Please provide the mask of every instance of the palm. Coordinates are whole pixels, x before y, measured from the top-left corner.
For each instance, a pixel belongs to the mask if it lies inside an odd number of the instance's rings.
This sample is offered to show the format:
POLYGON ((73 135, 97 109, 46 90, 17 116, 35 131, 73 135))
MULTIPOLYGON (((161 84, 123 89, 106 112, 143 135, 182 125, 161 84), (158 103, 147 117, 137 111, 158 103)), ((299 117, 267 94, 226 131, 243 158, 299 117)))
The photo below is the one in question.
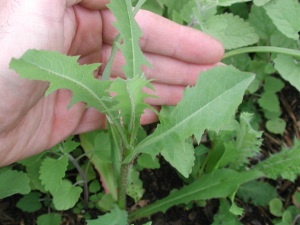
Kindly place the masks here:
MULTIPOLYGON (((80 131, 85 131, 89 128, 89 124, 85 118, 86 113, 90 114, 89 118, 93 127, 100 126, 103 122, 99 114, 92 110, 86 111, 83 104, 77 104, 67 111, 67 106, 71 96, 70 92, 63 90, 54 93, 44 98, 44 93, 48 85, 43 82, 22 80, 21 86, 19 79, 15 76, 13 82, 18 82, 15 88, 19 87, 22 88, 22 99, 18 93, 10 95, 5 101, 13 104, 7 105, 1 105, 2 112, 11 111, 11 121, 7 121, 7 125, 6 129, 9 130, 9 144, 10 151, 7 157, 10 162, 10 156, 16 160, 36 153, 42 150, 50 147, 74 133, 80 131), (19 151, 20 147, 27 150, 22 155, 19 151), (85 122, 86 126, 81 126, 81 122, 85 122), (93 125, 92 123, 96 119, 93 125)), ((34 30, 30 27, 23 26, 19 28, 18 33, 27 33, 32 32, 31 35, 33 46, 25 46, 25 49, 30 48, 40 48, 58 51, 74 55, 81 55, 81 63, 87 63, 100 62, 102 42, 101 34, 102 30, 102 21, 99 11, 91 12, 80 6, 75 6, 64 11, 53 14, 50 17, 46 16, 36 17, 36 15, 26 18, 29 20, 39 20, 37 21, 32 21, 32 24, 39 24, 39 30, 34 30), (45 46, 43 42, 45 38, 52 46, 45 46), (88 30, 94 34, 91 35, 85 31, 89 31, 88 30), (53 27, 49 31, 48 27, 53 27), (94 37, 89 39, 87 36, 94 37)), ((20 36, 12 34, 14 40, 20 36)), ((20 42, 23 40, 17 40, 14 42, 20 42)), ((6 90, 10 92, 13 90, 6 90)), ((6 37, 11 39, 12 37, 6 37)))

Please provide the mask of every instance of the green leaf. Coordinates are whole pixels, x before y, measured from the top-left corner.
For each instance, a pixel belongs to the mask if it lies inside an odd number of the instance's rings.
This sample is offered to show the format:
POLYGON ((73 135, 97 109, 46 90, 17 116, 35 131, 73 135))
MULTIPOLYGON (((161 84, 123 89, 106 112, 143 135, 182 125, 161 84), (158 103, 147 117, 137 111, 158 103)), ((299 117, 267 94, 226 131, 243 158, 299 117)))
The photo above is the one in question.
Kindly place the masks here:
POLYGON ((37 219, 37 225, 60 225, 62 220, 61 215, 57 213, 47 213, 49 214, 44 214, 39 216, 37 219))
POLYGON ((266 182, 256 181, 251 181, 249 182, 241 185, 238 190, 237 195, 240 198, 244 201, 250 203, 252 203, 257 206, 267 206, 271 200, 277 196, 277 192, 274 186, 273 186, 266 182))
POLYGON ((97 218, 99 219, 91 220, 87 220, 87 225, 98 225, 103 224, 103 225, 107 224, 112 225, 127 225, 127 212, 124 210, 120 210, 115 204, 115 206, 111 212, 99 217, 97 218))
MULTIPOLYGON (((157 0, 153 1, 147 1, 143 4, 141 8, 155 13, 161 15, 162 15, 164 10, 164 6, 162 2, 160 1, 162 0, 157 0)), ((134 4, 136 4, 137 0, 134 0, 133 3, 134 4)))
POLYGON ((117 103, 113 109, 114 110, 119 111, 124 125, 128 134, 130 135, 130 139, 129 144, 132 145, 136 141, 137 133, 140 127, 140 117, 146 108, 153 109, 149 105, 144 102, 144 99, 148 97, 154 97, 150 95, 143 92, 143 87, 151 87, 150 82, 144 78, 140 77, 134 77, 136 78, 126 79, 126 80, 118 78, 113 81, 110 91, 116 94, 113 98, 117 103))
POLYGON ((268 76, 265 80, 264 89, 265 91, 270 92, 274 92, 274 93, 278 92, 283 89, 285 85, 284 82, 277 78, 276 77, 268 76))
POLYGON ((265 174, 268 178, 275 179, 278 177, 282 177, 283 179, 287 179, 293 181, 295 180, 298 175, 300 175, 300 145, 298 144, 294 144, 296 145, 292 148, 288 150, 282 150, 282 151, 271 156, 267 159, 261 162, 254 167, 255 169, 259 170, 265 174))
POLYGON ((38 190, 42 192, 46 192, 45 188, 40 179, 40 172, 39 174, 40 167, 42 163, 42 158, 45 153, 43 151, 42 153, 32 156, 21 161, 19 163, 26 167, 26 169, 27 175, 30 180, 30 185, 32 190, 38 190))
MULTIPOLYGON (((232 67, 228 66, 221 66, 210 70, 201 74, 195 87, 189 87, 185 90, 183 99, 175 108, 169 116, 170 117, 164 119, 155 131, 155 132, 139 143, 136 148, 136 152, 144 152, 148 154, 155 155, 164 150, 164 155, 167 155, 166 151, 170 151, 169 155, 177 154, 177 151, 183 151, 182 148, 178 148, 177 144, 182 145, 186 139, 193 135, 200 141, 202 134, 205 129, 217 131, 223 128, 226 123, 231 120, 237 107, 242 100, 243 94, 247 87, 251 82, 253 80, 254 76, 248 73, 243 73, 232 67)), ((180 168, 182 165, 177 165, 176 167, 180 168)), ((179 152, 178 154, 183 154, 179 152)))
POLYGON ((159 161, 157 157, 152 158, 150 155, 146 154, 142 154, 138 157, 137 162, 138 167, 142 168, 143 170, 144 168, 151 169, 156 169, 160 168, 160 166, 159 161))
POLYGON ((113 13, 117 20, 114 25, 120 33, 123 43, 118 45, 125 58, 126 64, 123 68, 124 73, 127 78, 139 77, 143 75, 142 74, 141 66, 145 65, 149 66, 150 65, 144 56, 140 48, 139 44, 139 40, 142 35, 142 32, 134 18, 132 11, 132 7, 131 0, 125 0, 121 1, 115 0, 111 0, 107 6, 113 13))
POLYGON ((117 190, 116 177, 114 173, 112 161, 112 151, 111 140, 108 132, 104 131, 95 131, 93 132, 85 133, 80 135, 81 145, 87 156, 90 160, 101 177, 102 184, 107 194, 109 192, 116 201, 117 197, 117 190))
POLYGON ((213 219, 213 223, 210 225, 223 225, 227 224, 234 225, 241 225, 241 224, 236 216, 229 211, 230 207, 230 206, 226 199, 221 199, 218 213, 214 215, 213 219))
POLYGON ((50 193, 55 193, 57 189, 61 184, 62 180, 65 176, 65 172, 67 171, 68 161, 68 156, 64 156, 59 159, 55 159, 48 157, 44 159, 41 165, 40 170, 40 179, 42 183, 45 187, 45 190, 52 192, 50 193))
POLYGON ((236 132, 236 144, 235 146, 237 150, 236 151, 235 161, 230 164, 230 166, 237 169, 244 165, 248 164, 249 162, 249 158, 256 156, 260 151, 260 147, 262 143, 262 132, 260 132, 252 128, 251 123, 251 122, 253 115, 249 113, 242 113, 240 117, 240 121, 239 126, 236 132))
POLYGON ((218 5, 223 6, 229 6, 237 3, 248 2, 252 0, 218 0, 218 5))
POLYGON ((152 225, 152 222, 150 221, 144 224, 142 225, 152 225))
POLYGON ((281 136, 284 132, 286 128, 286 124, 285 120, 284 120, 280 118, 276 118, 269 120, 266 122, 266 126, 267 130, 275 134, 281 134, 281 136))
POLYGON ((261 108, 268 112, 281 112, 280 105, 280 103, 277 95, 272 91, 273 92, 267 91, 264 91, 258 100, 258 103, 261 108))
POLYGON ((271 200, 269 204, 269 208, 272 215, 279 217, 282 216, 283 208, 283 204, 281 200, 277 198, 275 198, 271 200))
POLYGON ((271 1, 272 0, 253 0, 254 4, 257 6, 262 6, 271 1))
POLYGON ((250 23, 252 27, 254 27, 256 32, 261 39, 269 39, 273 33, 277 31, 277 29, 269 17, 264 9, 265 8, 260 7, 252 6, 251 11, 249 14, 249 23, 250 23))
POLYGON ((21 172, 14 170, 6 170, 0 173, 0 199, 16 194, 28 194, 30 191, 29 181, 30 181, 26 173, 21 172))
POLYGON ((294 219, 296 215, 294 216, 291 211, 290 212, 288 208, 287 210, 284 211, 282 215, 282 225, 286 225, 284 224, 288 225, 292 224, 294 219))
POLYGON ((164 0, 164 2, 167 8, 169 16, 169 18, 172 18, 173 13, 176 12, 178 13, 184 6, 184 5, 188 3, 188 1, 184 0, 175 0, 177 1, 171 0, 164 0))
POLYGON ((106 212, 112 210, 116 201, 115 198, 114 200, 111 194, 105 194, 101 197, 100 201, 98 201, 97 205, 100 210, 106 212))
POLYGON ((268 3, 269 4, 264 5, 265 10, 276 26, 283 34, 292 39, 297 40, 299 39, 299 35, 298 33, 300 30, 300 5, 298 1, 296 0, 273 0, 268 3))
POLYGON ((292 197, 293 203, 297 208, 300 208, 300 192, 298 192, 298 189, 293 195, 292 197))
POLYGON ((274 61, 275 63, 275 67, 283 78, 288 81, 292 85, 300 91, 300 75, 299 77, 300 71, 300 62, 293 58, 294 57, 283 55, 278 55, 274 61))
POLYGON ((72 208, 76 204, 79 199, 82 189, 81 187, 77 187, 73 186, 71 182, 67 180, 63 180, 60 185, 57 189, 55 193, 52 193, 53 197, 53 201, 54 207, 58 210, 66 210, 72 208))
POLYGON ((204 175, 194 182, 192 184, 188 185, 177 191, 175 191, 170 194, 166 198, 159 200, 154 203, 137 210, 133 212, 129 215, 130 220, 133 220, 151 215, 157 212, 165 212, 169 208, 175 205, 183 204, 187 204, 193 201, 205 200, 213 198, 223 198, 227 197, 231 194, 236 190, 238 186, 244 183, 255 179, 263 175, 262 173, 252 170, 254 171, 243 172, 239 173, 232 170, 225 169, 221 170, 217 170, 211 173, 204 175))
POLYGON ((89 185, 89 192, 92 193, 96 193, 100 191, 101 187, 101 186, 98 180, 93 180, 89 185))
POLYGON ((65 141, 60 143, 61 146, 60 147, 61 152, 64 153, 69 153, 76 149, 80 144, 77 142, 71 139, 73 139, 72 135, 71 137, 70 137, 66 140, 65 141))
POLYGON ((143 183, 140 179, 139 176, 139 172, 132 167, 129 172, 128 181, 126 189, 127 194, 131 197, 132 197, 135 202, 138 202, 142 197, 144 193, 143 183))
POLYGON ((189 175, 192 171, 192 169, 194 165, 195 157, 194 148, 192 144, 186 141, 183 141, 179 144, 177 140, 173 142, 177 144, 175 145, 170 145, 170 149, 166 149, 166 148, 162 150, 161 154, 173 167, 177 169, 179 173, 183 175, 187 179, 189 175))
POLYGON ((286 48, 293 49, 298 49, 298 40, 295 40, 287 37, 279 31, 275 31, 271 36, 270 41, 270 45, 275 46, 286 48))
POLYGON ((232 169, 239 170, 243 169, 249 162, 249 158, 254 157, 259 154, 262 141, 261 137, 263 133, 256 130, 252 127, 251 123, 253 116, 252 114, 243 112, 240 116, 239 123, 231 123, 235 126, 233 131, 222 131, 217 134, 210 135, 210 139, 212 142, 212 147, 208 155, 206 167, 206 171, 211 171, 217 168, 222 168, 226 166, 232 169))
POLYGON ((107 92, 110 81, 101 81, 94 78, 93 73, 99 66, 99 64, 83 65, 79 65, 77 62, 79 56, 70 57, 60 53, 41 50, 29 50, 19 59, 11 59, 10 68, 13 69, 23 77, 34 80, 50 81, 50 85, 46 93, 49 94, 59 89, 67 89, 71 90, 73 94, 69 106, 79 102, 84 102, 88 105, 86 106, 95 108, 99 111, 104 112, 108 111, 107 105, 110 97, 108 92, 107 92))
POLYGON ((24 196, 17 202, 16 206, 22 210, 22 211, 32 213, 30 212, 34 212, 40 209, 41 209, 42 205, 40 201, 40 198, 41 194, 37 192, 30 192, 30 193, 24 196))
POLYGON ((221 41, 225 49, 232 49, 250 45, 254 44, 258 41, 258 37, 253 27, 249 23, 245 21, 241 18, 232 14, 226 14, 218 15, 214 16, 207 20, 203 29, 203 31, 211 35, 217 39, 221 41))
POLYGON ((215 1, 186 1, 188 2, 184 5, 180 11, 180 15, 182 19, 192 26, 195 25, 199 25, 201 29, 202 28, 204 23, 211 17, 215 15, 217 12, 217 2, 215 1))
MULTIPOLYGON (((248 20, 249 8, 249 3, 248 5, 245 1, 244 3, 240 3, 231 5, 228 9, 231 13, 240 17, 246 20, 248 20)), ((226 11, 228 10, 226 9, 225 9, 226 11)))

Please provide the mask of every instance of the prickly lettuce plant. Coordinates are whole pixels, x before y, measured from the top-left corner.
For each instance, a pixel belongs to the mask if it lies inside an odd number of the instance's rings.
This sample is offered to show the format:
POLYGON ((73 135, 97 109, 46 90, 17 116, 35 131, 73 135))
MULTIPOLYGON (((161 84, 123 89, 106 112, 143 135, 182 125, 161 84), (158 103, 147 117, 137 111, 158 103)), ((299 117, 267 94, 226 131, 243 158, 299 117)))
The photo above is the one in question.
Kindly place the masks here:
MULTIPOLYGON (((276 197, 273 189, 263 183, 257 183, 256 179, 264 177, 271 179, 279 177, 293 181, 300 172, 299 164, 300 146, 296 141, 292 149, 285 149, 254 166, 249 166, 249 160, 259 154, 262 141, 262 132, 256 130, 258 114, 244 105, 239 107, 245 93, 254 93, 259 89, 263 90, 255 100, 269 123, 268 129, 275 133, 282 133, 280 116, 281 112, 277 106, 267 104, 271 100, 276 103, 277 95, 283 85, 283 81, 270 75, 276 71, 299 90, 299 66, 298 60, 300 55, 297 34, 300 29, 298 14, 300 7, 296 0, 288 0, 285 5, 290 10, 286 17, 275 17, 278 8, 283 8, 280 0, 253 1, 250 12, 247 11, 250 0, 211 0, 172 1, 168 0, 146 1, 138 1, 134 9, 130 0, 119 1, 112 0, 108 6, 116 18, 115 27, 120 31, 115 40, 110 59, 104 71, 102 79, 95 79, 92 72, 98 68, 100 64, 80 65, 76 62, 80 56, 70 57, 55 52, 30 50, 19 59, 13 59, 10 65, 23 78, 50 82, 46 95, 62 88, 71 90, 73 95, 69 107, 79 102, 85 102, 87 107, 92 107, 105 114, 108 122, 107 130, 80 135, 80 144, 85 153, 77 154, 78 144, 70 139, 45 153, 20 162, 26 172, 4 167, 0 172, 0 198, 17 193, 26 194, 19 204, 19 208, 25 208, 26 202, 35 202, 32 212, 42 206, 38 204, 39 194, 35 190, 49 194, 55 210, 64 210, 72 208, 79 210, 84 207, 77 202, 83 192, 84 204, 89 207, 95 207, 107 213, 96 219, 88 219, 88 225, 99 224, 112 224, 125 225, 158 212, 164 212, 172 206, 196 204, 214 198, 220 199, 219 211, 214 218, 214 224, 220 224, 224 215, 228 224, 240 224, 237 217, 244 212, 234 201, 236 196, 248 202, 251 195, 251 184, 274 193, 268 197, 250 199, 258 204, 265 205, 276 197), (227 50, 223 61, 233 65, 216 67, 200 75, 195 86, 186 88, 182 101, 176 107, 164 107, 158 114, 160 122, 154 132, 147 136, 139 123, 140 117, 145 109, 152 109, 144 102, 144 98, 155 97, 143 93, 143 87, 152 88, 151 81, 145 78, 141 69, 142 65, 150 66, 139 47, 138 41, 142 34, 133 16, 144 2, 143 7, 167 16, 177 22, 194 27, 210 34, 221 40, 227 50), (157 154, 163 156, 178 172, 186 184, 183 188, 171 193, 165 198, 131 212, 126 212, 126 195, 130 196, 137 202, 143 196, 143 187, 138 175, 140 168, 158 166, 156 159, 157 154), (126 63, 123 69, 126 78, 109 79, 112 64, 115 54, 118 49, 123 53, 126 63), (75 183, 66 177, 66 172, 75 167, 81 178, 75 183), (99 174, 104 191, 100 190, 100 185, 91 169, 91 163, 99 174), (200 142, 204 134, 211 142, 211 148, 200 142), (14 177, 15 183, 9 187, 3 182, 14 177), (82 165, 78 162, 85 156, 88 160, 82 165), (246 53, 256 53, 250 58, 246 53)), ((52 218, 58 224, 61 219, 58 214, 53 213, 41 216, 40 222, 52 218)))

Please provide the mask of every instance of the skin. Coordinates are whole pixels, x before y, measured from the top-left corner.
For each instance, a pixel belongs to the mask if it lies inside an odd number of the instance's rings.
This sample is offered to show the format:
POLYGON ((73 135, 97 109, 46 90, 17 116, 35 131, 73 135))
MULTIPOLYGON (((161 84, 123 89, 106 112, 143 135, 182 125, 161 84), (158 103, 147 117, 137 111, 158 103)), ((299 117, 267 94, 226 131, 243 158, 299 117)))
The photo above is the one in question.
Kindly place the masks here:
MULTIPOLYGON (((38 153, 55 145, 69 136, 105 127, 105 119, 103 115, 90 108, 85 110, 83 102, 72 106, 68 111, 67 106, 70 100, 71 94, 68 90, 60 90, 46 97, 43 96, 48 86, 47 82, 23 80, 13 71, 9 69, 9 63, 12 58, 18 58, 28 49, 42 49, 58 51, 70 55, 81 55, 79 63, 84 64, 101 62, 102 66, 99 70, 100 76, 109 56, 113 39, 118 33, 112 25, 115 17, 104 7, 108 0, 33 0, 29 1, 11 0, 0 0, 0 94, 1 98, 0 107, 0 166, 7 165, 16 161, 38 153)), ((156 90, 157 99, 147 99, 146 101, 158 110, 161 105, 174 105, 181 99, 184 88, 188 85, 194 85, 199 72, 203 71, 217 64, 223 55, 223 48, 221 44, 205 34, 187 27, 183 27, 152 13, 145 11, 140 11, 136 18, 143 32, 140 44, 147 58, 154 67, 144 69, 146 76, 155 80, 153 84, 156 90)), ((111 77, 123 77, 120 66, 125 63, 120 53, 116 58, 111 77)), ((148 124, 157 120, 156 115, 147 110, 141 119, 141 124, 148 124)))

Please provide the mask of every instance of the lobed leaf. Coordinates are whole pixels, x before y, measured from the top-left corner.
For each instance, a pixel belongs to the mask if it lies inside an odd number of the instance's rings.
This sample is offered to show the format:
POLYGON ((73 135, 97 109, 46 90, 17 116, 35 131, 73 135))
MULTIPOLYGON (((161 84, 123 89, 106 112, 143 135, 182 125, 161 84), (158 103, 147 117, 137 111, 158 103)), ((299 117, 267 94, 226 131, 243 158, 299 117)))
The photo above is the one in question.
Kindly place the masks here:
POLYGON ((300 31, 300 3, 296 0, 275 0, 271 1, 267 4, 263 6, 265 9, 268 15, 271 19, 277 28, 286 36, 295 40, 299 40, 299 36, 298 32, 300 31))
POLYGON ((71 182, 67 180, 63 180, 60 184, 56 191, 52 193, 53 199, 53 203, 56 209, 59 210, 67 210, 73 207, 78 202, 80 195, 82 191, 82 188, 80 187, 73 186, 71 182))
POLYGON ((253 168, 259 170, 265 174, 268 178, 275 179, 278 177, 282 177, 283 179, 287 179, 291 181, 294 181, 299 174, 300 176, 300 146, 299 144, 295 144, 295 146, 288 150, 282 150, 282 151, 271 156, 267 159, 261 162, 253 168))
POLYGON ((188 141, 183 141, 179 143, 177 142, 179 141, 175 141, 176 145, 177 146, 173 145, 169 146, 172 148, 168 149, 166 149, 166 148, 162 150, 161 154, 173 167, 177 169, 179 173, 181 173, 184 177, 188 178, 189 175, 192 171, 192 169, 194 165, 195 157, 194 151, 194 147, 191 142, 190 144, 188 141))
POLYGON ((143 183, 139 176, 141 174, 133 167, 130 168, 129 173, 126 190, 127 195, 131 197, 134 201, 136 204, 142 198, 145 191, 143 187, 143 183))
POLYGON ((0 173, 0 199, 16 194, 28 194, 31 190, 29 183, 30 181, 26 173, 21 172, 14 170, 7 169, 0 173))
POLYGON ((256 130, 251 126, 251 122, 253 115, 248 113, 242 113, 240 117, 240 121, 239 126, 236 131, 236 142, 235 146, 236 150, 235 161, 231 163, 231 166, 236 169, 238 169, 244 165, 248 164, 249 162, 249 158, 256 156, 260 151, 260 147, 262 143, 262 132, 260 132, 256 130))
POLYGON ((74 141, 72 136, 70 137, 66 140, 65 141, 60 143, 60 148, 59 148, 62 153, 67 154, 75 150, 80 144, 79 142, 74 141))
POLYGON ((249 23, 245 21, 241 18, 232 14, 226 13, 228 14, 217 15, 212 17, 208 19, 204 26, 203 31, 211 35, 217 39, 221 41, 225 49, 232 49, 250 45, 255 44, 259 40, 258 36, 255 31, 255 30, 249 23))
POLYGON ((57 213, 47 213, 49 214, 44 214, 39 216, 37 219, 37 225, 60 225, 62 221, 61 215, 57 213))
POLYGON ((254 4, 257 6, 262 6, 266 4, 272 0, 253 0, 254 4))
POLYGON ((144 78, 140 77, 134 77, 136 78, 126 79, 126 80, 118 78, 114 80, 111 86, 110 91, 116 94, 113 99, 116 103, 112 110, 119 111, 120 117, 122 118, 122 122, 126 130, 130 137, 128 138, 130 139, 129 144, 132 145, 136 140, 137 133, 140 127, 140 118, 142 114, 146 108, 153 109, 149 105, 144 102, 144 99, 148 97, 154 97, 150 95, 143 92, 143 87, 150 87, 150 81, 144 78))
POLYGON ((221 6, 230 6, 234 4, 239 3, 248 2, 252 0, 218 0, 218 5, 221 6))
POLYGON ((231 208, 227 200, 225 199, 221 199, 219 208, 218 213, 214 215, 213 219, 213 223, 210 225, 222 225, 226 224, 235 225, 242 225, 239 221, 237 216, 230 212, 230 208, 231 208))
POLYGON ((129 216, 130 220, 133 220, 151 215, 157 212, 165 212, 169 208, 175 205, 183 204, 187 204, 193 201, 205 200, 213 198, 223 198, 227 197, 235 191, 239 185, 244 183, 255 179, 263 175, 261 172, 253 170, 252 171, 244 172, 239 173, 235 171, 226 169, 218 170, 211 173, 204 175, 197 180, 193 183, 182 188, 182 189, 173 192, 163 199, 157 201, 150 205, 144 207, 133 212, 129 216))
POLYGON ((57 52, 53 52, 41 50, 29 50, 19 59, 11 59, 10 68, 14 69, 22 77, 34 80, 50 81, 49 87, 46 93, 47 95, 59 89, 67 89, 71 90, 73 94, 69 106, 79 102, 85 102, 88 107, 93 107, 102 112, 107 112, 110 97, 107 91, 111 81, 101 81, 94 78, 93 73, 101 64, 81 65, 77 63, 79 56, 70 57, 57 52))
POLYGON ((282 200, 278 198, 275 198, 271 200, 269 204, 270 213, 275 216, 278 217, 282 216, 282 215, 284 208, 282 200))
MULTIPOLYGON (((144 152, 148 154, 155 155, 162 151, 166 154, 173 155, 181 155, 182 148, 178 147, 189 137, 194 135, 199 141, 205 129, 219 131, 233 116, 237 107, 242 100, 243 94, 248 86, 255 77, 251 74, 241 72, 230 66, 220 66, 201 74, 195 87, 189 87, 185 90, 183 99, 174 109, 168 118, 164 118, 153 134, 152 134, 138 144, 136 148, 136 152, 144 152)), ((181 166, 175 160, 172 164, 179 170, 181 166)), ((194 154, 191 150, 185 154, 194 154)))
POLYGON ((263 112, 273 112, 281 114, 280 112, 281 112, 280 104, 277 94, 272 91, 267 91, 263 92, 258 100, 258 103, 260 107, 265 111, 263 112))
POLYGON ((281 55, 278 55, 274 61, 275 63, 275 67, 283 78, 288 81, 292 85, 300 91, 300 78, 299 73, 300 75, 300 64, 299 60, 294 59, 293 57, 280 54, 281 55))
POLYGON ((30 192, 30 193, 24 196, 17 202, 16 206, 20 209, 25 212, 27 212, 31 213, 37 211, 42 208, 42 205, 40 199, 41 193, 37 192, 30 192))
POLYGON ((264 8, 255 6, 252 6, 251 11, 249 14, 249 23, 250 23, 252 27, 254 27, 256 32, 261 39, 269 39, 273 33, 275 33, 277 30, 276 26, 275 26, 270 18, 267 14, 264 8))
POLYGON ((139 44, 139 40, 142 35, 142 32, 134 18, 132 11, 132 7, 131 0, 125 0, 121 1, 115 0, 111 0, 107 6, 112 12, 115 16, 117 20, 114 25, 118 30, 123 41, 123 43, 118 45, 124 56, 126 63, 123 69, 124 73, 127 78, 131 78, 139 76, 143 76, 142 75, 141 65, 145 65, 149 66, 150 65, 144 56, 140 48, 139 44))
POLYGON ((266 182, 258 181, 254 180, 240 186, 236 195, 244 201, 250 203, 252 203, 257 206, 267 206, 271 200, 277 196, 277 192, 274 186, 266 182))
POLYGON ((281 91, 284 87, 285 85, 283 81, 282 80, 272 76, 269 76, 265 79, 264 84, 264 90, 267 92, 273 92, 275 93, 281 91))
POLYGON ((32 156, 21 161, 19 163, 26 167, 26 169, 27 175, 30 180, 30 185, 32 190, 38 190, 45 193, 46 192, 45 188, 40 179, 40 174, 39 172, 42 161, 41 159, 43 154, 45 154, 45 152, 42 152, 42 153, 32 156))
POLYGON ((230 123, 235 127, 232 131, 230 130, 226 130, 222 131, 217 134, 211 133, 210 136, 210 140, 213 142, 212 147, 209 151, 205 170, 208 171, 212 171, 217 168, 221 168, 228 167, 232 169, 239 170, 243 169, 247 165, 249 164, 249 158, 254 157, 259 154, 260 150, 260 146, 262 141, 261 137, 262 133, 256 130, 252 127, 251 123, 253 116, 252 114, 243 112, 240 116, 239 123, 235 122, 230 123))
POLYGON ((286 121, 280 118, 274 118, 272 119, 271 119, 267 121, 265 127, 266 125, 267 130, 275 134, 279 134, 283 135, 285 130, 286 130, 286 121))
POLYGON ((67 170, 68 162, 68 156, 64 156, 59 159, 54 159, 49 157, 45 158, 41 164, 39 172, 40 172, 40 177, 39 177, 46 190, 52 192, 50 193, 55 193, 57 189, 61 184, 62 180, 65 176, 65 174, 67 170))
POLYGON ((110 193, 113 199, 116 200, 117 198, 117 188, 116 179, 113 168, 112 160, 111 155, 112 157, 112 151, 111 140, 108 133, 104 131, 96 131, 92 132, 86 133, 80 135, 81 146, 89 159, 92 163, 99 174, 101 178, 101 181, 106 193, 110 193))
POLYGON ((191 25, 200 25, 201 30, 202 26, 207 20, 208 19, 213 16, 217 13, 217 1, 187 1, 187 2, 182 8, 180 11, 180 15, 182 19, 191 25))
POLYGON ((97 218, 99 219, 91 220, 87 220, 87 225, 97 225, 101 224, 118 225, 127 225, 127 213, 125 210, 121 210, 115 205, 112 211, 111 212, 99 217, 97 218))

